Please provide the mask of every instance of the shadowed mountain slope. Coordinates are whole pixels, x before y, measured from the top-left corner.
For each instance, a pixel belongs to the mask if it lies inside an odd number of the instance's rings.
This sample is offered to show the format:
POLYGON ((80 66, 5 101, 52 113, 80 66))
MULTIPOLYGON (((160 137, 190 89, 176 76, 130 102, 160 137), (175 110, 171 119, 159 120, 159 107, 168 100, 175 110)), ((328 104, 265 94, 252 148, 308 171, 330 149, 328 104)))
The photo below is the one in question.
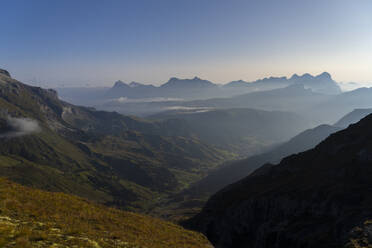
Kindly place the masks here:
POLYGON ((371 149, 372 127, 372 114, 355 124, 351 125, 346 129, 333 134, 314 148, 305 152, 287 157, 277 165, 268 164, 262 167, 246 178, 221 190, 210 199, 200 214, 190 221, 190 225, 206 234, 215 247, 232 247, 236 248, 245 247, 365 247, 371 246, 370 234, 372 211, 372 199, 371 194, 372 184, 371 149), (363 240, 364 234, 367 238, 363 240))

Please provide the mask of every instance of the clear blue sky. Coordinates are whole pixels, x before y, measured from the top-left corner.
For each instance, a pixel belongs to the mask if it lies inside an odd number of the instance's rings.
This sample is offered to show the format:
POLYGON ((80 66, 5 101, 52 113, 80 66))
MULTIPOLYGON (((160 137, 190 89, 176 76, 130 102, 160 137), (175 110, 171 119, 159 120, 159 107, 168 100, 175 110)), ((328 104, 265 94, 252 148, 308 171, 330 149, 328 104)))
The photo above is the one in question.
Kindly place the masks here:
POLYGON ((17 78, 26 82, 39 83, 53 87, 57 85, 111 85, 116 79, 158 84, 173 76, 182 77, 192 77, 196 75, 220 83, 239 79, 250 80, 271 75, 278 76, 309 72, 315 74, 328 70, 337 81, 372 82, 372 0, 274 0, 270 1, 230 0, 131 0, 2 0, 0 19, 0 67, 7 69, 17 78))

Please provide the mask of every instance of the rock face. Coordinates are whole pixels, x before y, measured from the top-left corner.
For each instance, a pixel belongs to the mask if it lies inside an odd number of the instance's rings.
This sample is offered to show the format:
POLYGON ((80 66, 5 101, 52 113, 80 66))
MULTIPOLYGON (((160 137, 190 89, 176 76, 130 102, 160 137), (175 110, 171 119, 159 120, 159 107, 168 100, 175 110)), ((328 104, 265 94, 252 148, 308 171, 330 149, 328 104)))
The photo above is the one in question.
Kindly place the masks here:
POLYGON ((369 225, 365 226, 372 216, 372 114, 355 124, 350 126, 346 129, 333 134, 313 149, 283 159, 279 165, 266 165, 244 179, 227 187, 211 197, 201 213, 188 222, 190 226, 205 233, 216 248, 222 248, 232 247, 236 248, 251 247, 260 248, 279 247, 370 247, 370 241, 363 236, 368 236, 369 225), (358 242, 363 239, 365 246, 357 246, 358 242))

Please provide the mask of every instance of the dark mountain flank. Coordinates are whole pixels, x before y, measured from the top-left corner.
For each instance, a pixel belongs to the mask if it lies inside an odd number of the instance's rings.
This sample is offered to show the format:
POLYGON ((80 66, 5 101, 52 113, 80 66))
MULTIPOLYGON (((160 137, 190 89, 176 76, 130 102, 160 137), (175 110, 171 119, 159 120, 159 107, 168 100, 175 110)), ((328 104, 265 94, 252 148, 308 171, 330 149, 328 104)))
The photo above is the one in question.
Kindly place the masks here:
POLYGON ((255 247, 259 248, 268 247, 370 247, 372 242, 371 236, 372 202, 372 115, 369 115, 356 124, 351 125, 346 129, 333 134, 314 148, 305 152, 287 157, 277 165, 267 164, 242 180, 223 189, 211 197, 201 213, 190 221, 189 225, 206 234, 215 247, 255 247))

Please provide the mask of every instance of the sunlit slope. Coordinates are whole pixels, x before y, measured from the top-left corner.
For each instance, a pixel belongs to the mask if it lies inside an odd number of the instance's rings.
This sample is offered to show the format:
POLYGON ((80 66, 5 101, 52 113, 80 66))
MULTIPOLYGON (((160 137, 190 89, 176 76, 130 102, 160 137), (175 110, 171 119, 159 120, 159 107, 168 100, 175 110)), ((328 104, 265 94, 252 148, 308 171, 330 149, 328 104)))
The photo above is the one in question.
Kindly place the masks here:
POLYGON ((60 193, 51 193, 22 186, 0 178, 0 247, 95 247, 119 247, 132 248, 137 247, 166 248, 183 247, 188 248, 211 247, 204 236, 195 232, 188 231, 177 225, 142 215, 118 210, 90 203, 80 198, 60 193))

